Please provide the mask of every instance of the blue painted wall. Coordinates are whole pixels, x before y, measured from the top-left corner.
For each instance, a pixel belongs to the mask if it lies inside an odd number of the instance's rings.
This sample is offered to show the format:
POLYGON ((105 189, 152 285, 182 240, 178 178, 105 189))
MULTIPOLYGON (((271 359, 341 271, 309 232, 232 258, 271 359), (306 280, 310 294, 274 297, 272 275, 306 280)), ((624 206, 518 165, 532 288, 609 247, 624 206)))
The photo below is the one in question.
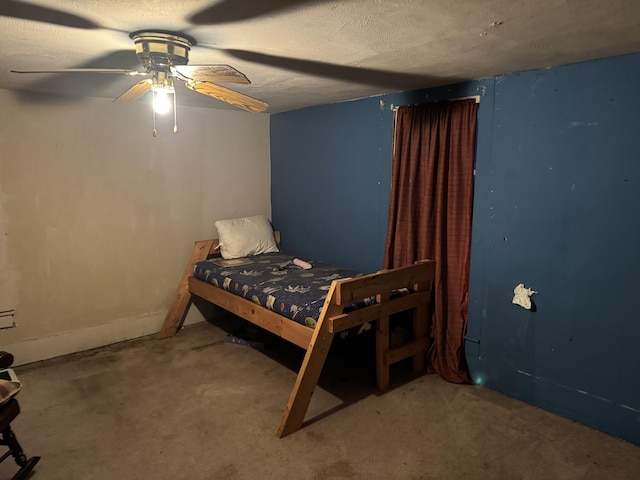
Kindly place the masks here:
POLYGON ((411 104, 431 100, 482 94, 492 90, 493 80, 441 88, 433 91, 407 92, 271 115, 272 217, 275 228, 283 231, 283 247, 289 252, 369 272, 382 268, 386 237, 391 168, 393 105, 411 104))
POLYGON ((391 106, 480 94, 471 261, 469 324, 466 352, 473 378, 485 386, 640 444, 640 350, 636 345, 640 336, 640 316, 635 305, 640 267, 640 97, 635 92, 640 83, 640 53, 554 68, 510 74, 442 88, 401 93, 273 115, 271 120, 272 210, 274 226, 282 231, 285 249, 296 254, 337 263, 364 271, 374 271, 382 266, 390 184, 392 124, 391 106), (533 297, 537 311, 529 311, 511 303, 514 288, 519 282, 540 292, 533 297))

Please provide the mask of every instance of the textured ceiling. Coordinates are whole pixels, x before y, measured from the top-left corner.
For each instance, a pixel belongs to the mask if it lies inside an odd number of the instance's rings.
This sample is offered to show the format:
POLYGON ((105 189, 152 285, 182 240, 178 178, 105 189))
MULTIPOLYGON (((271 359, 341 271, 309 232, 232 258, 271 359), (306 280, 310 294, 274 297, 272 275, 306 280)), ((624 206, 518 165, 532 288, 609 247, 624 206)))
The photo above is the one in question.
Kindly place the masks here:
MULTIPOLYGON (((129 33, 145 29, 159 29, 187 33, 199 42, 191 51, 190 64, 229 64, 246 74, 253 84, 224 86, 270 103, 269 113, 393 92, 451 83, 521 70, 541 68, 619 54, 640 51, 640 0, 354 0, 332 1, 306 0, 51 0, 0 0, 0 88, 17 91, 23 101, 69 101, 87 96, 116 98, 138 80, 122 75, 87 73, 38 74, 20 75, 8 71, 88 67, 105 68, 139 68, 129 33), (59 95, 30 95, 25 91, 59 95)), ((213 108, 232 108, 219 101, 184 89, 178 91, 178 103, 213 108)))

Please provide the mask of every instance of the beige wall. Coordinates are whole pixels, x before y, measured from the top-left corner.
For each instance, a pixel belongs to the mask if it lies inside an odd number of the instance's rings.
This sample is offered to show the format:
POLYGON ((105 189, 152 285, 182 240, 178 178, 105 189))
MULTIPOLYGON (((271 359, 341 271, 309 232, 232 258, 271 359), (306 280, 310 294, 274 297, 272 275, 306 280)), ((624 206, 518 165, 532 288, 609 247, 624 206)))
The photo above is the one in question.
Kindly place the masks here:
POLYGON ((180 134, 172 134, 172 124, 159 126, 159 137, 151 137, 152 121, 148 103, 113 105, 110 100, 91 99, 74 102, 27 101, 0 89, 0 310, 15 309, 16 328, 0 330, 0 347, 12 348, 20 364, 147 334, 158 330, 195 240, 215 236, 214 220, 260 213, 270 216, 269 115, 184 107, 179 109, 180 134))

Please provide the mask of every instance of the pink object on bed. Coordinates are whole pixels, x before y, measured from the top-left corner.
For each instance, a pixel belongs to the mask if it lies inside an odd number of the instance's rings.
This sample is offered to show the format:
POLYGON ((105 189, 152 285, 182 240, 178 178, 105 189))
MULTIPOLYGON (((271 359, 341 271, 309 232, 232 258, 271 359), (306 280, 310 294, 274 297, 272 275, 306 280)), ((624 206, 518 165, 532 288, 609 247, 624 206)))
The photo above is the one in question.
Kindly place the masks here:
POLYGON ((313 266, 309 263, 297 258, 296 257, 293 261, 294 264, 299 267, 303 269, 311 269, 312 267, 313 266))

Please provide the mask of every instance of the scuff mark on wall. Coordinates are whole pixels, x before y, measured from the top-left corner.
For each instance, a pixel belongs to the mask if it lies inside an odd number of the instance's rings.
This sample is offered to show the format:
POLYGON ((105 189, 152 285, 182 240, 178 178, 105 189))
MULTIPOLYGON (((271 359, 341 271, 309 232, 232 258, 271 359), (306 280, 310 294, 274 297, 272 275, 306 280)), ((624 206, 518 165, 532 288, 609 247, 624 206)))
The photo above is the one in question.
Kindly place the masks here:
MULTIPOLYGON (((0 310, 4 310, 13 309, 16 304, 16 273, 9 260, 8 244, 9 232, 7 231, 4 204, 5 206, 4 195, 0 189, 0 310)), ((2 172, 2 158, 0 155, 0 172, 2 172)))

